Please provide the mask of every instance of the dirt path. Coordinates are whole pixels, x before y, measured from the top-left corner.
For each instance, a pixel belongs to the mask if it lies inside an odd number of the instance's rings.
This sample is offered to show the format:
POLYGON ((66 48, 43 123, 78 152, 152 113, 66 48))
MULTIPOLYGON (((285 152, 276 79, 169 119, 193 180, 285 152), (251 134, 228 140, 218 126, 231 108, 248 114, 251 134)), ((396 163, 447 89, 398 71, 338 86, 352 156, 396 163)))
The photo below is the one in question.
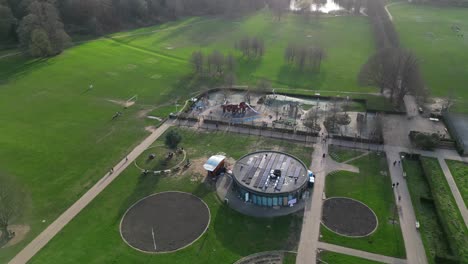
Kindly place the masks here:
POLYGON ((130 152, 127 157, 129 159, 124 158, 114 166, 114 172, 105 174, 95 185, 61 215, 12 259, 9 263, 12 264, 25 264, 38 252, 80 212, 115 179, 142 153, 171 126, 171 123, 164 123, 130 152))

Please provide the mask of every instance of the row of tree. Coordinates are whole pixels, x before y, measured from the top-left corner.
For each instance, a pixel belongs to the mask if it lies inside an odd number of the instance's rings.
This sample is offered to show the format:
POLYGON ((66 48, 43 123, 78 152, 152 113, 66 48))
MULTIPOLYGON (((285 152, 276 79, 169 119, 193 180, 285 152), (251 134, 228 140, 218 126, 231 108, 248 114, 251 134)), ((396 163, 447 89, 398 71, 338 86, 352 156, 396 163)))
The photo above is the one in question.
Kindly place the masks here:
POLYGON ((234 72, 236 65, 236 61, 233 55, 229 54, 226 56, 222 53, 216 50, 207 55, 200 51, 193 52, 190 61, 192 63, 193 67, 195 73, 200 75, 219 76, 223 75, 225 71, 226 72, 234 72))
POLYGON ((262 57, 265 51, 265 45, 263 40, 259 38, 255 37, 251 37, 245 36, 240 40, 235 43, 235 48, 241 51, 244 57, 251 58, 257 58, 262 57))
POLYGON ((289 43, 284 52, 284 57, 285 61, 289 64, 294 64, 302 71, 306 69, 309 69, 313 71, 319 72, 321 67, 321 63, 326 56, 325 50, 320 47, 315 47, 303 45, 304 44, 289 43))
POLYGON ((128 28, 145 26, 176 19, 183 16, 206 15, 238 16, 264 8, 266 0, 256 1, 242 0, 114 0, 0 0, 0 44, 6 40, 11 42, 20 41, 22 47, 35 54, 40 53, 45 56, 52 55, 60 51, 68 39, 67 34, 99 35, 128 28), (30 46, 34 51, 29 50, 30 46))

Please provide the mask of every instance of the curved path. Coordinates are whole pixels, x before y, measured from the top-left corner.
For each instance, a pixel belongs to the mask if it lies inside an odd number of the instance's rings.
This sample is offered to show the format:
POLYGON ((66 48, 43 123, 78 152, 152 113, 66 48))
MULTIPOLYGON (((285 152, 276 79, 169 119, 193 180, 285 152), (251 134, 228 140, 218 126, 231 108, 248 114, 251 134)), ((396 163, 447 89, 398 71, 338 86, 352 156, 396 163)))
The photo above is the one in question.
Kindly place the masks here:
POLYGON ((122 160, 114 166, 114 172, 105 175, 87 192, 61 215, 53 222, 22 250, 8 263, 11 264, 22 264, 26 263, 40 250, 80 212, 115 179, 142 153, 172 125, 166 122, 157 129, 130 152, 127 157, 122 160))
POLYGON ((354 249, 344 247, 332 244, 330 244, 322 242, 318 242, 318 248, 323 249, 329 251, 340 253, 370 260, 391 264, 406 264, 407 262, 406 260, 402 259, 385 256, 354 249))

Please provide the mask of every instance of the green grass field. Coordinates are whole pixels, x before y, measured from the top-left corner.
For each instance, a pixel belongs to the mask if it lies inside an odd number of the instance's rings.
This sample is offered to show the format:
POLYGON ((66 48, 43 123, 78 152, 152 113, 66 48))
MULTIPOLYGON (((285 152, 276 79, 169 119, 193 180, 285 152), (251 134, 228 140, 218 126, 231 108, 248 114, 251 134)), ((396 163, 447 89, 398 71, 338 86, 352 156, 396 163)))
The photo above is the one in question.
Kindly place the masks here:
POLYGON ((451 160, 446 160, 447 164, 455 181, 460 192, 466 205, 468 204, 468 165, 467 163, 451 160))
POLYGON ((394 215, 395 201, 391 186, 391 180, 388 171, 386 159, 382 154, 378 155, 374 153, 370 154, 349 163, 356 166, 360 169, 360 173, 356 173, 341 171, 333 174, 327 175, 326 181, 325 192, 327 197, 349 197, 360 201, 364 203, 374 211, 378 218, 378 227, 376 231, 369 236, 361 238, 348 238, 334 233, 323 226, 321 228, 322 241, 347 247, 384 255, 398 257, 405 257, 405 249, 403 239, 399 225, 394 225, 390 222, 394 215), (386 176, 382 175, 381 171, 387 172, 386 176))
POLYGON ((434 203, 430 201, 433 197, 430 187, 425 177, 421 166, 418 160, 403 159, 403 166, 404 170, 406 173, 406 179, 416 217, 420 224, 420 232, 429 263, 436 264, 435 257, 436 254, 443 255, 451 255, 453 254, 447 237, 439 220, 434 203))
POLYGON ((238 58, 238 79, 240 84, 255 84, 257 77, 271 79, 275 86, 300 87, 307 91, 314 89, 369 92, 375 89, 358 87, 356 80, 357 72, 374 48, 367 19, 363 17, 341 17, 320 19, 308 24, 296 15, 289 15, 280 23, 275 21, 268 12, 263 11, 247 17, 233 20, 214 18, 190 18, 161 25, 118 34, 73 46, 58 56, 46 59, 32 59, 16 56, 0 59, 0 122, 0 170, 19 181, 29 196, 22 218, 14 223, 29 225, 31 230, 22 242, 14 246, 0 250, 0 263, 6 262, 76 200, 147 134, 143 127, 160 123, 153 120, 144 120, 145 113, 166 115, 175 101, 181 102, 212 82, 193 77, 188 60, 192 51, 201 49, 206 51, 216 49, 225 52, 234 52, 234 41, 246 34, 263 38, 266 43, 266 53, 261 61, 248 61, 238 58), (289 41, 304 41, 311 44, 321 44, 327 51, 327 58, 319 75, 303 74, 283 66, 283 50, 289 41), (120 104, 135 95, 138 95, 137 104, 125 110, 120 104), (112 116, 118 111, 124 112, 122 116, 111 122, 112 116), (147 34, 151 30, 163 30, 155 33, 147 34), (130 34, 142 34, 131 37, 123 35, 130 34), (92 90, 86 91, 90 84, 94 86, 92 90))
POLYGON ((431 190, 437 212, 442 226, 447 234, 451 248, 454 252, 453 253, 460 258, 460 263, 468 263, 468 248, 465 246, 468 245, 468 230, 464 222, 451 191, 440 166, 437 159, 426 157, 421 157, 421 163, 431 190))
POLYGON ((358 72, 361 66, 372 52, 374 48, 369 24, 365 17, 337 17, 320 19, 313 22, 305 22, 301 16, 290 14, 279 22, 267 11, 262 11, 247 17, 233 20, 221 18, 194 18, 153 27, 113 35, 112 39, 136 49, 142 49, 151 53, 162 54, 177 60, 188 61, 193 51, 201 50, 207 52, 217 49, 225 54, 233 53, 238 59, 237 76, 239 84, 255 84, 257 79, 264 78, 271 80, 275 87, 283 87, 304 88, 313 90, 349 91, 376 92, 376 89, 359 87, 356 80, 358 72), (302 73, 284 64, 284 50, 289 42, 319 45, 326 49, 327 57, 319 74, 302 73), (241 54, 234 49, 234 43, 245 36, 256 36, 264 40, 266 49, 264 57, 260 60, 249 60, 241 58, 241 54), (142 35, 124 37, 129 34, 140 34, 142 35))
MULTIPOLYGON (((130 167, 118 178, 53 239, 30 263, 172 263, 187 263, 187 259, 192 263, 232 263, 245 256, 258 252, 272 250, 296 250, 302 221, 300 217, 295 215, 275 218, 255 218, 244 216, 223 205, 211 188, 200 182, 196 161, 200 159, 203 163, 211 154, 222 152, 233 158, 238 158, 250 150, 269 147, 287 151, 300 157, 311 153, 312 149, 297 144, 274 140, 219 132, 213 133, 197 133, 192 130, 177 129, 183 136, 182 145, 193 163, 192 169, 178 176, 141 177, 139 172, 134 166, 130 167), (127 246, 120 237, 119 226, 121 218, 129 206, 141 198, 150 194, 168 190, 174 190, 190 192, 202 198, 209 206, 212 218, 207 232, 191 246, 175 253, 154 255, 141 253, 127 246)), ((160 138, 155 144, 160 144, 164 139, 160 138)))
POLYGON ((354 149, 345 148, 334 145, 330 145, 328 151, 331 158, 336 161, 341 163, 349 160, 360 155, 364 154, 364 152, 360 150, 354 149))
POLYGON ((327 251, 324 251, 320 253, 320 259, 325 262, 331 264, 379 264, 380 262, 373 261, 356 257, 327 251))
POLYGON ((414 51, 419 58, 422 68, 424 78, 431 90, 433 95, 443 97, 449 95, 451 88, 457 97, 464 100, 468 100, 468 89, 465 88, 468 81, 468 54, 466 51, 468 48, 468 8, 450 7, 439 7, 427 5, 414 5, 406 3, 399 3, 388 7, 394 19, 394 23, 402 41, 403 46, 414 51), (451 27, 455 25, 460 28, 460 32, 455 32, 451 27), (463 37, 456 36, 463 33, 463 37))
POLYGON ((0 263, 5 262, 76 200, 134 146, 146 133, 141 112, 149 106, 163 104, 180 94, 185 87, 181 87, 178 82, 183 75, 189 72, 187 64, 136 51, 109 40, 100 40, 77 46, 68 50, 59 56, 45 60, 29 60, 19 57, 12 57, 0 61, 0 70, 3 83, 0 87, 0 108, 2 125, 0 129, 0 169, 12 177, 16 178, 30 196, 23 218, 17 221, 31 226, 31 231, 23 242, 12 247, 0 250, 0 263), (138 104, 126 110, 121 106, 108 100, 126 100, 136 94, 139 95, 138 104), (124 115, 111 122, 112 116, 118 111, 122 111, 124 115), (90 91, 86 91, 91 82, 95 87, 90 91), (159 79, 150 78, 156 73, 160 75, 159 79))

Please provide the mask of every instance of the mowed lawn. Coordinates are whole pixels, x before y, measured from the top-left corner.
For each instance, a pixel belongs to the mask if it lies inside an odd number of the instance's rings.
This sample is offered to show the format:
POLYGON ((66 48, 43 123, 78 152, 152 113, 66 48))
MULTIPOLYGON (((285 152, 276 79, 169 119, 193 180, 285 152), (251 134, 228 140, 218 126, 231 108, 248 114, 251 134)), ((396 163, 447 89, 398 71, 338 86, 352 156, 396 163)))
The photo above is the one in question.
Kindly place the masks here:
POLYGON ((395 200, 391 185, 392 184, 388 170, 387 162, 384 154, 369 153, 369 154, 355 160, 349 163, 360 169, 360 173, 355 173, 344 171, 340 171, 327 175, 326 180, 325 193, 327 198, 336 197, 346 197, 355 199, 362 202, 371 208, 377 216, 378 220, 378 226, 375 232, 366 237, 358 238, 345 237, 337 234, 331 231, 322 225, 321 228, 321 240, 325 242, 338 245, 388 256, 403 258, 406 256, 403 238, 399 224, 393 225, 391 221, 395 215, 398 221, 398 215, 395 211, 395 200))
POLYGON ((447 164, 456 183, 458 189, 461 194, 466 206, 468 203, 468 163, 458 161, 450 160, 446 160, 447 164))
POLYGON ((366 17, 357 17, 349 16, 314 19, 307 21, 300 15, 290 14, 278 21, 269 11, 264 10, 250 16, 235 19, 219 18, 193 18, 168 24, 113 35, 114 40, 131 46, 166 55, 188 61, 193 51, 201 50, 207 53, 217 49, 226 55, 231 53, 238 58, 237 69, 237 80, 239 84, 255 84, 258 79, 263 78, 270 79, 275 87, 288 87, 315 90, 376 92, 374 88, 360 87, 357 83, 357 75, 360 68, 374 51, 374 46, 369 23, 366 17), (284 50, 290 42, 296 44, 300 44, 323 47, 327 54, 320 73, 300 72, 294 67, 287 66, 284 62, 284 50), (262 59, 252 60, 244 59, 239 51, 234 50, 235 42, 240 40, 244 36, 257 37, 265 41, 265 54, 262 59))
POLYGON ((468 79, 468 8, 452 7, 438 7, 426 5, 414 5, 406 3, 399 3, 388 7, 394 19, 394 23, 399 34, 404 47, 410 49, 418 56, 422 67, 424 78, 431 90, 433 95, 443 97, 449 95, 451 88, 456 97, 464 100, 465 104, 468 99, 468 91, 467 87, 468 79), (459 26, 460 32, 453 31, 452 26, 459 26), (456 36, 460 34, 464 36, 456 36))
MULTIPOLYGON (((183 137, 182 146, 193 164, 191 168, 180 175, 164 176, 141 176, 141 172, 132 165, 73 220, 37 255, 32 259, 31 263, 61 264, 66 263, 166 263, 170 264, 185 263, 233 263, 242 257, 258 252, 273 250, 296 250, 302 224, 302 217, 295 215, 273 218, 256 218, 248 217, 234 211, 220 201, 213 189, 201 181, 205 174, 202 165, 211 155, 222 152, 226 153, 228 160, 237 159, 248 152, 257 149, 272 148, 288 152, 299 157, 310 157, 304 163, 310 164, 311 148, 298 144, 281 141, 221 132, 207 133, 198 133, 193 130, 177 129, 183 137), (151 194, 170 190, 183 191, 192 193, 203 199, 208 204, 211 214, 211 220, 207 231, 195 244, 174 253, 162 254, 145 254, 131 248, 121 239, 119 228, 120 221, 127 209, 138 200, 151 194)), ((155 145, 162 144, 165 138, 159 138, 155 145)))
POLYGON ((61 55, 53 58, 40 60, 30 60, 18 56, 0 59, 0 170, 18 181, 28 195, 23 217, 12 223, 31 225, 31 230, 24 241, 12 247, 0 249, 0 263, 5 263, 60 214, 75 201, 143 138, 148 133, 144 129, 145 123, 140 111, 149 107, 167 103, 178 96, 185 96, 189 91, 179 85, 178 81, 190 71, 187 63, 134 50, 113 41, 105 39, 91 42, 70 48, 61 55), (138 93, 137 104, 125 110, 122 106, 107 100, 126 100, 138 93), (122 116, 113 121, 112 116, 118 111, 124 112, 122 116), (95 85, 92 90, 86 91, 90 84, 95 85))
POLYGON ((373 261, 348 255, 332 252, 328 251, 324 251, 320 253, 320 261, 321 259, 324 263, 337 264, 379 264, 380 262, 373 261))

